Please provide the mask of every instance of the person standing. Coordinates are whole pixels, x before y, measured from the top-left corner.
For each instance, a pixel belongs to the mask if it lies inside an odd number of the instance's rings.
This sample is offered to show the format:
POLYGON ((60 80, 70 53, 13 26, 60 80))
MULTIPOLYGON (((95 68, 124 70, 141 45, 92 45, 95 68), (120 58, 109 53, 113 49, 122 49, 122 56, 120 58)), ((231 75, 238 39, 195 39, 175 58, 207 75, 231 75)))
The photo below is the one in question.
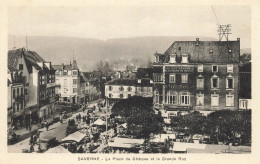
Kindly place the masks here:
POLYGON ((46 128, 48 132, 49 125, 48 120, 46 123, 46 128))

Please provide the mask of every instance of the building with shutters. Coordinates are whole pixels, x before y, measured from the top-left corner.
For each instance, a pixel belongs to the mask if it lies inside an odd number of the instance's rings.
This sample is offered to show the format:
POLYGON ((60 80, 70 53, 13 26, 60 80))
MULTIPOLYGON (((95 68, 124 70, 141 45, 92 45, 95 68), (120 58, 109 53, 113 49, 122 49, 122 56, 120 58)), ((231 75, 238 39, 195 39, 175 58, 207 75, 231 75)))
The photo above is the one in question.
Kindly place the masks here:
POLYGON ((20 124, 20 126, 27 127, 40 119, 45 119, 50 117, 54 114, 56 109, 55 104, 55 73, 50 62, 45 61, 40 55, 33 51, 26 50, 25 48, 19 48, 19 49, 8 50, 8 86, 11 94, 8 95, 8 105, 9 103, 9 98, 11 99, 11 103, 8 109, 9 114, 11 123, 15 125, 20 124))
POLYGON ((175 41, 163 54, 155 53, 154 55, 153 70, 153 95, 154 109, 159 110, 169 115, 176 115, 178 111, 184 113, 192 110, 196 110, 206 114, 212 111, 224 109, 238 109, 239 72, 240 41, 239 37, 236 41, 200 41, 197 37, 196 41, 175 41))

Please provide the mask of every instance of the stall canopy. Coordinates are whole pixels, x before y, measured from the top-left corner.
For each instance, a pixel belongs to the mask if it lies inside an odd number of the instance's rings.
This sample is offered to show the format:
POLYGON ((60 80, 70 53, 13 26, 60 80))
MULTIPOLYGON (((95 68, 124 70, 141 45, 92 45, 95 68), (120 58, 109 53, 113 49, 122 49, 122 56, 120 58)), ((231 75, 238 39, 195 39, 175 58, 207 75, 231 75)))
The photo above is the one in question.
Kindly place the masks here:
POLYGON ((190 143, 178 142, 174 142, 173 149, 171 150, 176 151, 187 151, 187 149, 204 149, 206 148, 206 144, 200 144, 190 143))
POLYGON ((45 153, 70 153, 68 150, 63 147, 64 146, 59 145, 59 146, 52 148, 46 151, 45 153))
POLYGON ((156 135, 150 142, 157 143, 161 143, 165 142, 166 139, 172 139, 170 140, 176 139, 176 134, 158 134, 160 135, 156 135))
POLYGON ((105 125, 107 123, 101 119, 97 119, 94 123, 94 125, 105 125))
POLYGON ((74 141, 79 142, 85 137, 87 137, 85 136, 87 135, 82 133, 78 131, 76 132, 71 134, 61 140, 62 142, 67 141, 74 141))
POLYGON ((115 137, 114 140, 114 142, 110 142, 109 141, 108 146, 112 147, 123 148, 132 148, 136 146, 137 145, 142 145, 144 143, 144 139, 137 139, 125 138, 121 138, 115 137))

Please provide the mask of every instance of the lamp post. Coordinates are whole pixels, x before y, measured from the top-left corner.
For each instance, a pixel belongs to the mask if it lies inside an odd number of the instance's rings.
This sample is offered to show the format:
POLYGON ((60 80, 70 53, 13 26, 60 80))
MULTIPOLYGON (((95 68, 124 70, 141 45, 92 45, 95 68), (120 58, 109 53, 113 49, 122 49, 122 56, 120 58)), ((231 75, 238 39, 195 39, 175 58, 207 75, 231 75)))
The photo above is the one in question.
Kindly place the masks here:
POLYGON ((31 115, 32 113, 30 109, 30 118, 29 122, 30 124, 29 129, 31 129, 31 115))

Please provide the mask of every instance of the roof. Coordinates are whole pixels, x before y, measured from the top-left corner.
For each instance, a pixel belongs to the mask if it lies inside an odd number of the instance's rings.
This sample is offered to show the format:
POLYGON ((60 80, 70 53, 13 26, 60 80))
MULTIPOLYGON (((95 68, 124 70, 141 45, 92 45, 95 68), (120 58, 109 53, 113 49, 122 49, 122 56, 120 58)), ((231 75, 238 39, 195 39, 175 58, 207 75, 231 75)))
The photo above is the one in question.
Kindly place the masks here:
POLYGON ((72 153, 70 152, 62 146, 60 145, 58 146, 57 146, 46 151, 45 153, 72 153))
POLYGON ((123 138, 115 137, 114 139, 114 143, 129 144, 143 144, 144 143, 144 139, 137 139, 127 138, 123 138))
POLYGON ((9 50, 8 53, 8 69, 9 67, 9 66, 15 68, 17 68, 17 63, 18 65, 19 58, 23 53, 25 50, 24 48, 20 48, 20 49, 9 50))
POLYGON ((178 142, 174 142, 173 149, 171 150, 176 151, 187 151, 187 149, 206 149, 206 146, 208 145, 204 144, 198 144, 192 143, 178 142))
POLYGON ((8 69, 10 72, 17 71, 19 70, 14 67, 8 64, 8 69))
POLYGON ((98 119, 92 124, 97 125, 105 125, 106 123, 106 122, 100 119, 98 119))
POLYGON ((160 54, 156 53, 155 56, 159 56, 161 60, 159 61, 164 62, 169 62, 169 55, 176 54, 176 59, 177 63, 181 63, 181 58, 183 54, 187 54, 189 58, 189 62, 192 63, 239 63, 240 51, 240 42, 239 40, 237 41, 175 41, 167 50, 164 54, 160 54))
POLYGON ((62 141, 74 141, 79 142, 85 137, 87 137, 85 136, 87 135, 82 133, 78 131, 76 132, 71 134, 61 140, 62 141))
POLYGON ((136 78, 140 79, 143 78, 148 78, 152 79, 153 75, 153 69, 151 68, 139 68, 137 69, 136 78))
POLYGON ((108 85, 117 85, 130 86, 134 86, 136 84, 136 80, 134 79, 114 79, 116 80, 112 80, 106 83, 108 85))
POLYGON ((158 143, 164 143, 166 139, 169 139, 167 138, 172 139, 176 139, 176 134, 159 134, 155 136, 156 137, 152 139, 151 142, 158 143))

